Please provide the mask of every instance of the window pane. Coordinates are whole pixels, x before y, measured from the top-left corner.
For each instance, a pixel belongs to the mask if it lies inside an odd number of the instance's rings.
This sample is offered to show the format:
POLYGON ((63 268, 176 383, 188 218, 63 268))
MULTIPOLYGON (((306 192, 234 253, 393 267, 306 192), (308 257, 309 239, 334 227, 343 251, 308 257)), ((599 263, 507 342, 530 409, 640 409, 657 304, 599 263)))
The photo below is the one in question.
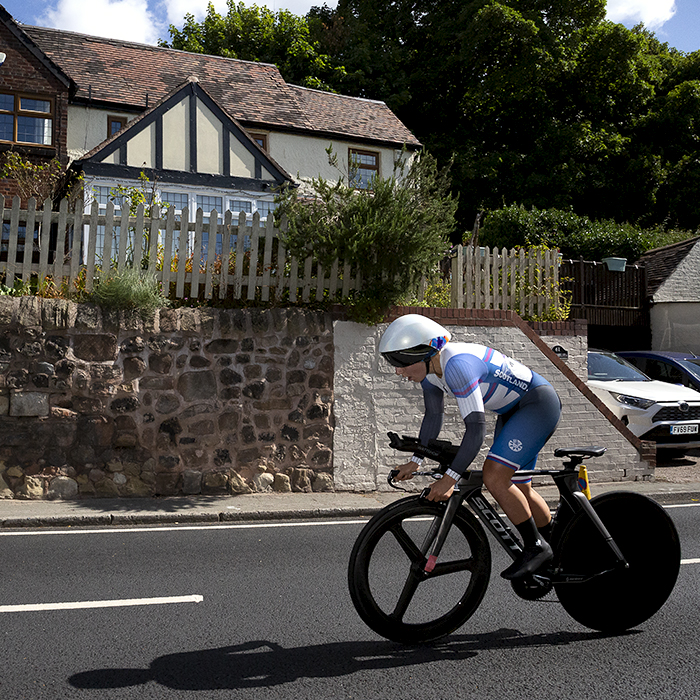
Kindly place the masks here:
POLYGON ((362 168, 358 168, 352 171, 351 185, 360 189, 369 189, 373 178, 377 175, 377 170, 367 170, 362 168))
POLYGON ((161 201, 172 205, 178 211, 179 211, 188 206, 188 196, 187 194, 172 192, 161 192, 161 201))
POLYGON ((52 121, 48 119, 19 116, 17 118, 17 142, 36 143, 44 145, 51 145, 51 139, 52 121))
POLYGON ((375 168, 377 167, 377 156, 374 154, 368 154, 352 153, 352 162, 355 164, 369 165, 375 168))
POLYGON ((252 213, 252 202, 243 200, 229 200, 229 207, 232 212, 237 213, 241 212, 252 213))
POLYGON ((5 111, 14 111, 14 96, 6 94, 0 94, 0 110, 5 111))
POLYGON ((350 150, 349 156, 350 162, 350 184, 355 187, 361 189, 370 189, 372 179, 378 175, 378 163, 379 155, 376 153, 367 153, 350 150))
POLYGON ((46 100, 41 100, 22 97, 20 99, 20 109, 26 111, 31 111, 51 114, 51 103, 46 100))
POLYGON ((122 127, 124 125, 122 121, 118 120, 110 120, 108 130, 108 136, 111 136, 119 131, 122 127))
POLYGON ((0 114, 0 140, 13 141, 13 128, 14 120, 11 115, 0 114))
POLYGON ((276 210, 277 206, 274 202, 258 200, 256 204, 257 204, 257 209, 260 215, 261 219, 265 219, 272 212, 276 210))
POLYGON ((220 197, 197 195, 196 199, 198 208, 202 208, 203 212, 207 213, 214 209, 218 212, 222 212, 222 198, 220 197))

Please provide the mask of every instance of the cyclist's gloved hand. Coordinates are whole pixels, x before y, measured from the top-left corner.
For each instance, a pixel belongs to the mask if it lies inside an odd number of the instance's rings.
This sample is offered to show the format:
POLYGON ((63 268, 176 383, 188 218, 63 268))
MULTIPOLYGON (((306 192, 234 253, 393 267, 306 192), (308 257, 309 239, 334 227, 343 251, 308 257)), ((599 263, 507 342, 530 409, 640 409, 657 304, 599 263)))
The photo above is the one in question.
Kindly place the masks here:
POLYGON ((430 501, 440 501, 447 500, 452 495, 456 481, 449 476, 445 475, 430 486, 429 492, 426 498, 430 501))
POLYGON ((413 474, 418 468, 418 464, 413 461, 409 461, 395 468, 398 473, 394 478, 395 481, 399 481, 408 480, 413 478, 413 474))

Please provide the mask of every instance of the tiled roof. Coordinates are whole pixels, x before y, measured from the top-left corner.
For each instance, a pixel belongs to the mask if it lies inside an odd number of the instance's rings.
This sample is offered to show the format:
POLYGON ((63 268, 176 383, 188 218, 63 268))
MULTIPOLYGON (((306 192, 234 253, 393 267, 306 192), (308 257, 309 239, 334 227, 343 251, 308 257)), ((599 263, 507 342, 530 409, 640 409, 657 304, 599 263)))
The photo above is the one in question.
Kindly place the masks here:
POLYGON ((289 85, 288 89, 296 95, 298 103, 306 115, 313 130, 331 133, 341 130, 345 134, 359 137, 363 136, 378 140, 386 140, 418 146, 419 142, 383 102, 356 98, 289 85))
POLYGON ((77 85, 75 101, 101 103, 114 107, 143 110, 149 107, 193 76, 229 115, 250 126, 317 132, 347 138, 364 139, 416 146, 420 144, 384 103, 329 94, 288 85, 275 65, 198 54, 111 39, 87 36, 60 30, 20 25, 22 29, 77 85))
POLYGON ((700 237, 694 237, 677 243, 651 250, 641 256, 637 263, 645 265, 647 272, 647 294, 651 297, 676 269, 683 260, 700 241, 700 237))

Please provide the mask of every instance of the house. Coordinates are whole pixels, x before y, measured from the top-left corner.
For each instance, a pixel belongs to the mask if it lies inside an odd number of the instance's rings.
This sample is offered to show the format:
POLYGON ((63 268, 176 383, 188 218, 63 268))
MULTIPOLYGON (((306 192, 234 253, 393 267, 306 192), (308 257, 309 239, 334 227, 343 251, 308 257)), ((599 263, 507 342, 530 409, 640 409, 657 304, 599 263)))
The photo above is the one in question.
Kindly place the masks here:
POLYGON ((700 354, 700 236, 649 251, 636 262, 645 266, 647 273, 647 292, 650 304, 651 346, 654 350, 688 351, 700 354))
MULTIPOLYGON (((0 41, 8 59, 0 67, 0 151, 14 149, 34 159, 56 158, 85 175, 86 207, 93 197, 104 207, 113 186, 135 186, 142 171, 156 184, 160 199, 179 212, 187 206, 191 220, 197 209, 257 213, 264 219, 274 205, 275 191, 286 182, 297 184, 312 177, 338 180, 338 172, 329 165, 328 149, 332 148, 343 170, 353 173, 357 187, 366 187, 372 175, 390 176, 403 148, 414 152, 421 144, 382 102, 321 92, 287 84, 274 65, 211 56, 19 24, 0 5, 0 41)), ((12 181, 0 180, 0 194, 13 195, 18 192, 12 181)))

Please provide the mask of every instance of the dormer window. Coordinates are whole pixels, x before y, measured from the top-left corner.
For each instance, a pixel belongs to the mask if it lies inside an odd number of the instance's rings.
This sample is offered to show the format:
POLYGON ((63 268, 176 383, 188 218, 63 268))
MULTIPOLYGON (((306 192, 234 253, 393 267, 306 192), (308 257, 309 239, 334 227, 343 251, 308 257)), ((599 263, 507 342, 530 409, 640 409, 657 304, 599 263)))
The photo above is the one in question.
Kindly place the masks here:
POLYGON ((11 93, 0 93, 0 141, 22 144, 35 144, 50 147, 53 143, 53 100, 51 99, 11 93))

